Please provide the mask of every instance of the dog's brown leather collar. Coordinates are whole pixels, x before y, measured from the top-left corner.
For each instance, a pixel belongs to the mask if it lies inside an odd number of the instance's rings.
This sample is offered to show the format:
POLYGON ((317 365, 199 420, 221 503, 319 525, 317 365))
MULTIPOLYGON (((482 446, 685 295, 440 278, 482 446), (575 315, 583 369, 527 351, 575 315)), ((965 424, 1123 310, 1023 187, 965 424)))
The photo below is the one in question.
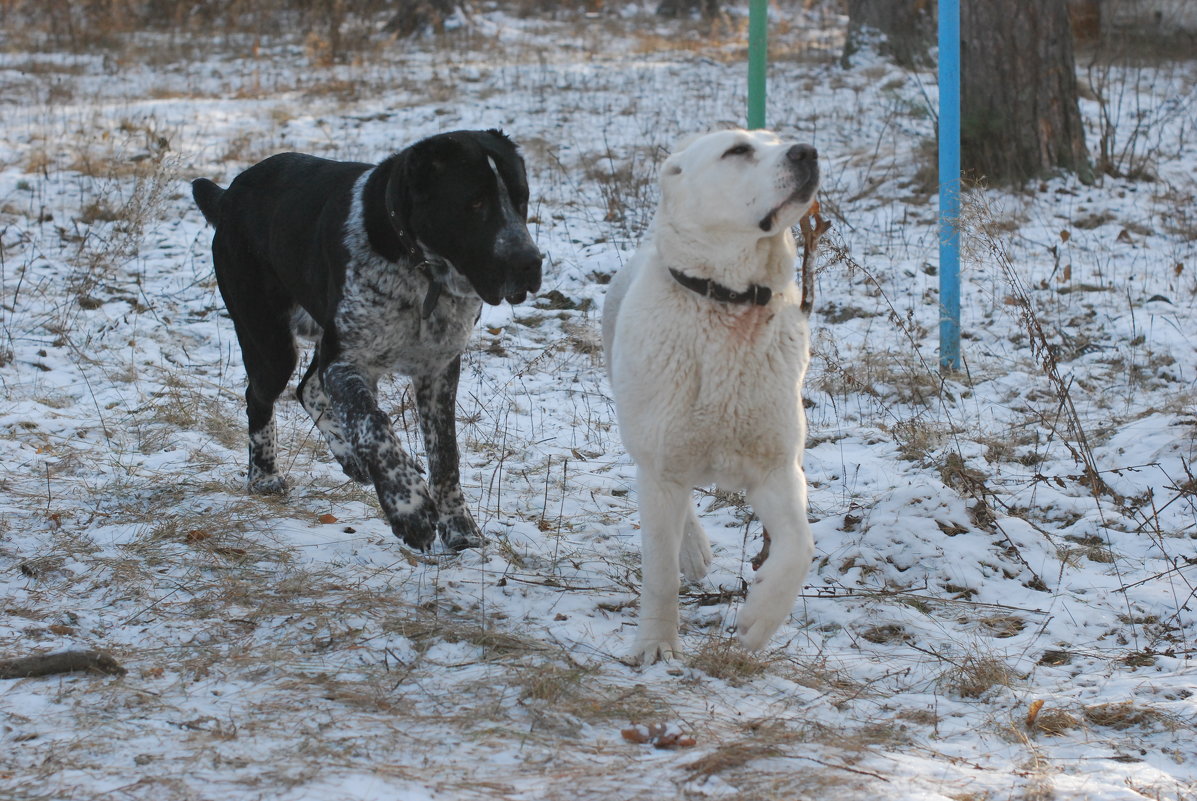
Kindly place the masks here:
POLYGON ((761 306, 767 305, 770 301, 772 296, 772 291, 769 287, 756 284, 752 284, 744 292, 737 292, 710 279, 700 279, 689 276, 673 268, 669 268, 669 272, 676 281, 684 287, 696 293, 720 302, 736 304, 751 304, 761 306))

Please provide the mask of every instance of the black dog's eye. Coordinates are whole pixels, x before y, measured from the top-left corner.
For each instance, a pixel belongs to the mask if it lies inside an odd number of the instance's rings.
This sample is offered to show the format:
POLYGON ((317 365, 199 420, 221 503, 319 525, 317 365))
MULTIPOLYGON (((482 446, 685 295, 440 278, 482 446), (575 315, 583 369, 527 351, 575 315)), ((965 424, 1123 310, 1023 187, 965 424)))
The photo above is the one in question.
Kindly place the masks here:
POLYGON ((747 144, 739 144, 728 149, 723 155, 723 157, 734 156, 748 155, 753 152, 753 148, 747 144))
POLYGON ((474 211, 479 211, 483 209, 486 203, 485 198, 480 197, 473 200, 470 204, 470 209, 474 211))

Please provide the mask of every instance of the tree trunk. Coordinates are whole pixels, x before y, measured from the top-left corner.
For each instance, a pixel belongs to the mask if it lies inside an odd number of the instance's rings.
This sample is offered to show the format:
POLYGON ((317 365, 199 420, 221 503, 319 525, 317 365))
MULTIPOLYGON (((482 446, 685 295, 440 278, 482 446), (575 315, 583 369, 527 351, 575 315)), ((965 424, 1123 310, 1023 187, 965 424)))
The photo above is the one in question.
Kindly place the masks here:
POLYGON ((458 5, 456 0, 400 0, 395 4, 399 7, 383 28, 403 39, 430 30, 436 33, 443 32, 445 21, 452 17, 458 5))
POLYGON ((961 7, 962 166, 966 173, 1001 184, 1016 184, 1056 169, 1072 171, 1088 184, 1093 177, 1079 112, 1072 37, 1065 0, 968 0, 961 7))
POLYGON ((936 34, 935 0, 848 0, 849 26, 841 63, 847 66, 854 54, 867 45, 870 36, 879 33, 885 37, 878 47, 881 53, 890 57, 901 66, 912 67, 918 66, 927 67, 934 63, 929 54, 936 34))
POLYGON ((688 17, 699 14, 703 20, 714 21, 721 19, 723 15, 720 0, 660 0, 656 12, 660 16, 672 18, 688 17))

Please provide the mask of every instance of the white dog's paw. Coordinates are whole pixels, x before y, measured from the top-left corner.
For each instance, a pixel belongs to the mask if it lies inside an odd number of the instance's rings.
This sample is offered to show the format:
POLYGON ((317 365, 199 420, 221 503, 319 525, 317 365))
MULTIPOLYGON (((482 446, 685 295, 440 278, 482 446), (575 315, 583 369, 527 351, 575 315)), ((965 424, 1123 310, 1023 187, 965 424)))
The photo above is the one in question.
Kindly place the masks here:
POLYGON ((637 637, 628 660, 634 665, 649 665, 661 660, 668 661, 681 656, 679 638, 675 635, 671 637, 637 637))
POLYGON ((750 590, 748 598, 738 615, 736 622, 737 636, 741 645, 748 650, 757 650, 763 648, 768 642, 770 638, 789 617, 798 589, 781 586, 775 581, 771 582, 756 582, 750 590))
POLYGON ((686 526, 680 553, 680 567, 682 573, 688 581, 697 582, 706 576, 712 561, 713 556, 709 540, 704 530, 696 520, 686 526))

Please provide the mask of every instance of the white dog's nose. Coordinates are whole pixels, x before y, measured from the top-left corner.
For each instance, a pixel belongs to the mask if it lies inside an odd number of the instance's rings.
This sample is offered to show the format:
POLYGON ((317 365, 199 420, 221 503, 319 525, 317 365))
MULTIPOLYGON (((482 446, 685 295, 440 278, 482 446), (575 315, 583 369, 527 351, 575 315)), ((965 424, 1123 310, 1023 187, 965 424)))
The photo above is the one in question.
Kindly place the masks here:
POLYGON ((817 160, 818 156, 817 150, 813 146, 802 144, 795 144, 787 152, 787 159, 792 162, 798 162, 810 160, 817 160))

